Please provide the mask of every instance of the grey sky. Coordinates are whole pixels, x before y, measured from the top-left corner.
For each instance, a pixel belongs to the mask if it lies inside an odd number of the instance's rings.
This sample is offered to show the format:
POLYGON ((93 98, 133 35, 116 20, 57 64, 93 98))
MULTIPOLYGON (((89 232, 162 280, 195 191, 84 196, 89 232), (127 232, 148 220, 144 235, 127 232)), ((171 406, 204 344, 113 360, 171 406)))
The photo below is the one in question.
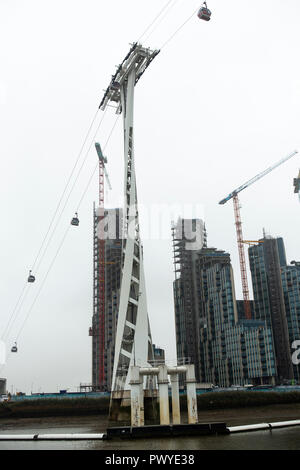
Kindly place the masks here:
MULTIPOLYGON (((196 14, 162 51, 136 86, 135 117, 135 150, 139 201, 147 207, 154 203, 203 205, 208 235, 208 245, 231 252, 238 298, 241 292, 232 201, 221 207, 218 202, 234 189, 299 146, 300 97, 299 32, 300 5, 298 0, 262 0, 259 4, 248 0, 213 0, 208 4, 214 15, 209 23, 198 20, 196 14)), ((0 233, 0 334, 3 331, 39 249, 60 196, 76 159, 93 116, 115 69, 129 50, 129 43, 137 40, 164 4, 161 0, 143 1, 59 0, 0 0, 0 137, 0 180, 2 229, 0 233)), ((80 227, 71 229, 19 339, 19 353, 10 357, 7 365, 0 373, 8 378, 9 385, 24 391, 54 391, 91 381, 91 339, 88 334, 92 313, 92 206, 97 197, 97 180, 95 176, 79 209, 80 227)), ((284 237, 288 260, 300 258, 299 235, 299 200, 293 192, 293 178, 297 176, 300 165, 299 155, 240 194, 245 239, 259 239, 264 226, 268 234, 284 237)), ((173 273, 171 240, 144 240, 144 252, 149 314, 154 342, 167 350, 167 358, 175 359, 175 345, 172 289, 173 273)), ((97 160, 96 152, 92 147, 39 271, 13 327, 8 342, 10 348, 24 320, 86 186, 97 160)), ((113 190, 108 196, 109 206, 120 204, 123 187, 122 124, 120 119, 105 151, 113 190)), ((196 0, 179 1, 143 45, 158 49, 200 4, 196 0)), ((114 110, 109 110, 96 137, 104 146, 115 119, 114 110)))

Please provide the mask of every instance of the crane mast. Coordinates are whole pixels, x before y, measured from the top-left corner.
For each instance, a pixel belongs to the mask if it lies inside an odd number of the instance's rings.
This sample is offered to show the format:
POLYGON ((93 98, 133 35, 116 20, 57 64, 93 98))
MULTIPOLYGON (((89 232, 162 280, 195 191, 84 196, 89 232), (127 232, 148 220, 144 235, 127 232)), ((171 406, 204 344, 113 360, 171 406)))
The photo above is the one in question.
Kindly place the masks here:
POLYGON ((232 199, 233 199, 234 213, 236 229, 237 240, 239 255, 241 278, 242 284, 242 288, 244 304, 245 315, 246 319, 251 319, 251 313, 248 282, 247 276, 246 261, 244 247, 244 243, 242 228, 242 224, 240 212, 240 204, 238 195, 241 191, 245 189, 287 161, 299 152, 296 150, 279 161, 254 177, 242 185, 232 192, 225 198, 218 203, 222 205, 232 199))
POLYGON ((104 215, 104 158, 100 158, 97 147, 96 147, 99 158, 99 228, 100 226, 99 235, 99 272, 99 385, 103 386, 105 377, 104 376, 104 363, 105 341, 105 335, 104 337, 105 329, 105 250, 104 225, 103 223, 104 215))
POLYGON ((111 189, 111 187, 105 165, 107 161, 103 154, 99 143, 95 143, 95 146, 99 160, 99 198, 98 221, 98 268, 98 283, 97 283, 99 290, 98 315, 98 348, 99 353, 98 380, 100 388, 104 389, 106 381, 105 374, 105 275, 106 255, 105 251, 106 246, 104 228, 105 209, 104 206, 104 182, 106 178, 109 189, 111 189))
POLYGON ((241 218, 240 213, 240 204, 238 194, 234 194, 233 199, 234 211, 236 230, 239 255, 240 267, 241 272, 242 288, 244 304, 245 315, 246 319, 251 319, 251 311, 249 293, 248 281, 247 276, 246 261, 244 247, 241 218))

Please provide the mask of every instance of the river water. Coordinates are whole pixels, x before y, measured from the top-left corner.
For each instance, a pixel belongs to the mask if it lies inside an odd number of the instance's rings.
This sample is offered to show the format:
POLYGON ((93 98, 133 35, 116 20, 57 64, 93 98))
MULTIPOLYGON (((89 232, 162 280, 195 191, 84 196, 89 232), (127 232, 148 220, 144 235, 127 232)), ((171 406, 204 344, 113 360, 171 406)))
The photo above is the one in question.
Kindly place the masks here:
MULTIPOLYGON (((187 437, 150 439, 97 441, 0 441, 0 450, 101 450, 109 452, 116 451, 146 450, 150 451, 157 450, 176 451, 183 450, 300 450, 300 426, 280 429, 233 434, 227 435, 187 437)), ((83 433, 100 433, 106 431, 106 424, 101 417, 86 417, 84 418, 45 418, 37 420, 22 419, 11 422, 0 422, 0 434, 28 434, 41 433, 45 434, 83 433)))

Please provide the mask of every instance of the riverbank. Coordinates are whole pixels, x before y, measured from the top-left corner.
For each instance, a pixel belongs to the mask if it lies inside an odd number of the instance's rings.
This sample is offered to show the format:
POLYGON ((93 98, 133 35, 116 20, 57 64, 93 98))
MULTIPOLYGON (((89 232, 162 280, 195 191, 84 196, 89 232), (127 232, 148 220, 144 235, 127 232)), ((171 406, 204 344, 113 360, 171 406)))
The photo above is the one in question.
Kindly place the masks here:
MULTIPOLYGON (((235 391, 233 392, 207 393, 197 397, 199 422, 223 421, 229 426, 258 423, 264 421, 274 421, 300 419, 300 392, 241 392, 235 391)), ((72 417, 101 417, 100 422, 107 421, 109 406, 109 396, 99 398, 61 399, 42 399, 0 403, 0 425, 8 420, 31 419, 65 417, 67 422, 72 417)), ((182 421, 186 423, 186 396, 181 396, 182 421)), ((145 399, 145 410, 151 409, 153 404, 151 399, 145 399)))
MULTIPOLYGON (((248 408, 234 408, 222 410, 199 410, 199 417, 198 421, 204 423, 211 422, 224 422, 229 426, 233 426, 262 423, 263 422, 274 422, 295 420, 300 418, 300 404, 275 404, 277 405, 260 406, 248 408)), ((88 427, 89 432, 106 432, 108 425, 109 427, 108 415, 104 414, 81 416, 25 417, 8 417, 0 419, 0 433, 9 433, 13 430, 17 430, 27 429, 28 427, 33 428, 38 432, 42 430, 49 432, 54 431, 59 433, 58 426, 63 426, 67 433, 69 429, 76 429, 76 432, 83 432, 82 428, 88 427)), ((182 415, 183 421, 187 420, 185 411, 182 415)))
POLYGON ((0 403, 0 420, 10 418, 31 418, 48 417, 71 416, 79 416, 102 415, 107 416, 109 408, 109 397, 95 398, 97 399, 90 398, 68 399, 40 399, 16 401, 12 401, 0 403))

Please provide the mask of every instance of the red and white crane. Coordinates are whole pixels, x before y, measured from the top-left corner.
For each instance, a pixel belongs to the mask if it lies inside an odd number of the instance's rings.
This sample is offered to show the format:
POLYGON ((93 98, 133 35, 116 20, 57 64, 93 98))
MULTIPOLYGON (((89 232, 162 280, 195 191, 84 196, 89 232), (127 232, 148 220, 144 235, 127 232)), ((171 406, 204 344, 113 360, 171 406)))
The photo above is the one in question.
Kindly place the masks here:
POLYGON ((99 220, 98 225, 99 229, 98 234, 98 277, 99 293, 98 316, 99 354, 99 382, 100 388, 104 383, 105 376, 104 369, 105 339, 105 240, 103 220, 105 216, 104 199, 104 183, 106 177, 109 189, 111 189, 110 183, 106 169, 105 164, 108 160, 103 155, 101 147, 99 143, 95 143, 95 147, 98 155, 99 161, 99 220))
POLYGON ((275 164, 268 168, 251 179, 242 185, 232 192, 225 198, 220 201, 219 204, 224 204, 230 200, 233 199, 234 212, 238 246, 239 254, 240 265, 242 285, 242 289, 244 302, 245 314, 246 319, 251 319, 251 313, 248 282, 247 276, 246 263, 244 248, 244 244, 245 242, 243 238, 242 227, 242 223, 240 213, 240 204, 238 194, 243 190, 247 188, 254 183, 272 171, 276 168, 284 163, 299 152, 296 150, 290 154, 279 161, 275 164))

